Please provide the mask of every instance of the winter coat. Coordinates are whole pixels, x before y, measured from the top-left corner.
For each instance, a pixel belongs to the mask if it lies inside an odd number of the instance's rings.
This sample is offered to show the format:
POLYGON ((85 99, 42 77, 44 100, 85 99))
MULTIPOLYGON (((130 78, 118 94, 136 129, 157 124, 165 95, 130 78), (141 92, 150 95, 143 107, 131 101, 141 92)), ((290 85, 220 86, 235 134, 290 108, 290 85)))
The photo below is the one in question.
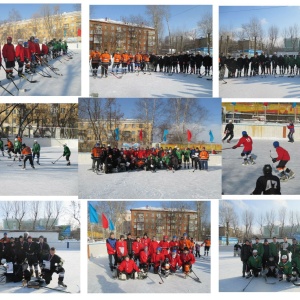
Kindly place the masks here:
POLYGON ((18 44, 15 49, 15 53, 17 61, 24 62, 25 56, 25 50, 24 52, 25 48, 22 45, 18 44))
POLYGON ((128 274, 130 274, 135 270, 136 272, 140 272, 140 270, 133 260, 130 259, 129 261, 123 260, 119 266, 118 268, 120 272, 124 272, 128 274))
POLYGON ((110 254, 115 254, 116 252, 116 244, 117 240, 114 238, 115 239, 108 238, 106 241, 107 253, 110 254))
POLYGON ((165 241, 163 241, 163 240, 159 242, 159 247, 163 248, 162 249, 162 252, 161 252, 164 256, 168 255, 169 251, 169 242, 165 241))
POLYGON ((248 261, 249 257, 251 257, 252 253, 252 249, 250 245, 244 244, 243 244, 241 248, 241 261, 246 262, 248 261))
POLYGON ((181 261, 183 265, 186 264, 190 264, 190 265, 194 264, 196 260, 195 261, 195 256, 191 253, 186 253, 188 254, 182 253, 181 252, 180 257, 181 261))
POLYGON ((127 245, 125 240, 121 241, 123 240, 118 240, 116 243, 116 252, 118 257, 122 257, 127 255, 128 254, 127 245))
POLYGON ((154 266, 157 267, 164 261, 165 257, 162 253, 156 254, 158 253, 153 253, 151 256, 151 262, 154 263, 154 266))
POLYGON ((2 49, 2 52, 3 58, 6 58, 8 62, 9 61, 15 61, 16 54, 15 56, 15 50, 13 44, 5 44, 2 49))
POLYGON ((251 269, 256 268, 254 269, 261 268, 262 264, 262 260, 261 256, 257 255, 258 256, 251 256, 248 260, 248 264, 250 268, 251 269))
POLYGON ((288 152, 288 151, 283 148, 279 146, 280 147, 276 147, 276 151, 278 156, 277 155, 276 161, 285 160, 283 161, 288 161, 290 160, 290 156, 288 152))
POLYGON ((252 151, 252 143, 253 145, 252 138, 249 136, 244 136, 240 138, 238 142, 235 146, 236 147, 238 147, 242 145, 244 146, 244 151, 252 151))

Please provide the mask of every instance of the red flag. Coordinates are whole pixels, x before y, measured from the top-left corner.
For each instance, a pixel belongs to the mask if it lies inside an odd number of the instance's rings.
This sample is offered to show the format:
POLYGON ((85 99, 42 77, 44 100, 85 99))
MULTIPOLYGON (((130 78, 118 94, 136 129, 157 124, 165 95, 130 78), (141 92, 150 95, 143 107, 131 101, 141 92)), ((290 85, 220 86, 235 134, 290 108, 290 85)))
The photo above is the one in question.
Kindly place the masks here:
POLYGON ((107 224, 109 224, 108 220, 104 214, 103 212, 102 215, 102 227, 106 229, 110 226, 107 224))
POLYGON ((268 103, 266 102, 263 103, 264 106, 268 106, 268 103))
POLYGON ((187 130, 187 136, 188 142, 190 142, 192 137, 192 134, 190 130, 187 130))
POLYGON ((142 128, 139 133, 139 140, 142 141, 143 137, 143 135, 142 128))
POLYGON ((78 29, 77 32, 77 36, 80 37, 81 37, 81 29, 78 29))

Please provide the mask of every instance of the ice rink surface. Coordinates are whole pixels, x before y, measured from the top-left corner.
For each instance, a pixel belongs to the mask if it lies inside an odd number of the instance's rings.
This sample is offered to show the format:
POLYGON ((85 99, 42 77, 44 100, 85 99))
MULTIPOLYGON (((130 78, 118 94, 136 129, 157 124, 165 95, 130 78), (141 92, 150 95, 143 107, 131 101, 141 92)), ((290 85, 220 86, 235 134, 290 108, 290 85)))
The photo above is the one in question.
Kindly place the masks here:
POLYGON ((71 152, 70 162, 72 166, 68 166, 65 157, 61 157, 54 165, 53 162, 63 154, 63 147, 43 147, 41 151, 40 165, 34 162, 35 169, 32 169, 28 160, 26 163, 26 170, 22 169, 23 162, 15 161, 12 159, 8 159, 7 153, 5 152, 6 157, 0 156, 1 182, 1 186, 6 187, 1 189, 1 196, 77 196, 78 192, 78 154, 77 149, 70 148, 71 152))
MULTIPOLYGON (((243 161, 241 154, 243 147, 235 149, 227 149, 222 151, 222 191, 224 195, 250 195, 255 188, 256 182, 259 176, 263 175, 262 169, 265 164, 269 164, 272 166, 274 175, 279 174, 275 168, 278 163, 272 163, 270 155, 273 157, 277 157, 277 153, 273 145, 274 139, 253 139, 253 145, 252 156, 257 164, 244 166, 242 165, 243 161)), ((281 195, 293 195, 300 194, 299 174, 300 170, 300 157, 299 146, 297 142, 293 143, 290 143, 285 140, 279 140, 280 146, 284 148, 289 152, 291 159, 286 166, 295 172, 295 178, 291 179, 286 182, 281 182, 281 195)), ((237 143, 238 139, 233 139, 230 144, 226 143, 223 144, 223 148, 228 148, 233 146, 237 143)))

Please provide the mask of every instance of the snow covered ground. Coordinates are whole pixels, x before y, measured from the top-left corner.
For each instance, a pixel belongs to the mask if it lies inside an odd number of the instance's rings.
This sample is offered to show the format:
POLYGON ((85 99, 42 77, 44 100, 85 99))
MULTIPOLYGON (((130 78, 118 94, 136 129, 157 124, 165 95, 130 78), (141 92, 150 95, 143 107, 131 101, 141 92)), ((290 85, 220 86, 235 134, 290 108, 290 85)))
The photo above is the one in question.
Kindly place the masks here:
POLYGON ((65 157, 61 157, 55 164, 51 164, 63 154, 63 146, 59 147, 43 147, 41 151, 40 165, 36 164, 36 160, 34 163, 36 169, 32 169, 28 160, 26 163, 26 170, 22 170, 22 162, 16 161, 14 163, 13 159, 8 159, 7 153, 5 152, 6 157, 0 156, 1 184, 5 189, 1 188, 1 195, 6 196, 77 196, 78 192, 78 155, 77 148, 70 148, 71 152, 71 166, 67 166, 66 163, 65 157))
MULTIPOLYGON (((201 78, 197 78, 198 75, 191 74, 185 75, 181 73, 170 76, 166 74, 158 72, 151 72, 151 76, 147 71, 145 75, 143 72, 127 74, 122 77, 122 79, 118 79, 111 74, 106 78, 100 78, 100 69, 98 69, 98 77, 94 79, 90 73, 90 95, 91 95, 103 98, 109 97, 110 98, 122 98, 126 97, 145 98, 149 97, 153 98, 188 97, 212 97, 212 80, 206 80, 206 77, 201 78)), ((200 71, 204 72, 204 68, 200 71)), ((109 72, 112 70, 109 67, 109 72)))
MULTIPOLYGON (((153 268, 149 273, 149 277, 143 280, 131 280, 123 281, 112 278, 112 273, 109 268, 108 263, 108 256, 102 256, 97 258, 93 257, 88 262, 88 293, 210 293, 210 257, 197 258, 196 262, 193 266, 194 271, 200 279, 202 283, 197 282, 191 278, 184 279, 182 271, 179 271, 174 275, 167 278, 162 277, 164 281, 163 285, 158 283, 161 282, 160 276, 152 272, 153 268)), ((193 272, 190 276, 194 276, 193 272)))
POLYGON ((143 171, 124 172, 108 174, 102 173, 98 175, 90 170, 91 164, 79 164, 79 198, 82 199, 218 199, 221 195, 221 163, 212 166, 209 161, 208 172, 190 169, 182 169, 174 172, 163 170, 159 170, 155 173, 148 171, 143 171))
POLYGON ((233 257, 233 246, 219 246, 219 292, 242 292, 245 287, 249 283, 247 287, 244 292, 299 292, 299 287, 297 287, 292 284, 285 281, 280 282, 273 278, 267 279, 271 282, 276 281, 276 284, 266 284, 265 279, 262 277, 253 278, 250 283, 248 282, 252 279, 247 279, 242 277, 242 263, 239 257, 233 257))
MULTIPOLYGON (((64 284, 68 285, 66 289, 59 287, 57 283, 58 281, 58 274, 54 273, 52 277, 53 278, 48 287, 52 288, 56 288, 72 293, 80 293, 80 273, 78 268, 80 259, 80 251, 62 250, 57 249, 56 254, 61 257, 65 261, 63 266, 65 270, 64 284)), ((12 283, 14 282, 9 282, 4 285, 0 285, 0 294, 5 293, 27 293, 32 294, 41 293, 50 294, 55 293, 64 294, 61 292, 45 288, 36 289, 24 287, 22 287, 22 282, 12 283)), ((36 279, 33 276, 32 280, 36 279)))
MULTIPOLYGON (((0 74, 0 84, 15 96, 76 96, 81 95, 81 49, 74 49, 69 53, 73 53, 73 59, 68 58, 68 56, 62 56, 57 59, 49 61, 49 65, 59 69, 54 72, 64 75, 62 76, 56 74, 47 67, 41 67, 37 68, 37 72, 43 74, 42 70, 52 76, 50 77, 44 77, 36 73, 32 75, 24 74, 30 81, 36 80, 39 82, 31 83, 23 78, 19 78, 16 71, 14 70, 15 77, 14 82, 20 90, 19 92, 11 80, 6 79, 5 71, 1 67, 0 74)), ((0 87, 0 96, 12 96, 6 91, 0 87)), ((17 69, 17 62, 15 67, 17 69)))
POLYGON ((300 93, 299 84, 300 80, 299 75, 293 78, 289 78, 285 75, 284 77, 279 77, 276 74, 276 78, 272 75, 266 75, 266 77, 261 78, 261 76, 250 77, 228 78, 227 72, 226 70, 224 80, 228 83, 226 84, 222 81, 219 82, 219 96, 223 98, 258 98, 262 97, 267 98, 300 98, 300 93))
MULTIPOLYGON (((277 154, 273 145, 273 141, 276 139, 253 139, 253 147, 252 156, 257 164, 244 166, 242 164, 243 160, 240 154, 243 148, 231 149, 224 150, 222 153, 222 186, 224 195, 250 195, 253 191, 255 187, 257 179, 259 176, 263 175, 262 169, 265 164, 270 164, 273 168, 273 174, 278 174, 276 168, 276 163, 273 164, 269 154, 271 149, 271 157, 277 157, 277 154)), ((281 195, 300 195, 300 189, 298 174, 300 173, 300 159, 299 146, 297 142, 293 143, 290 143, 285 140, 279 140, 281 146, 289 152, 291 157, 291 161, 287 163, 287 167, 293 170, 296 174, 294 178, 286 182, 281 182, 281 195)), ((223 148, 231 147, 237 143, 237 139, 233 139, 230 144, 224 144, 223 148)))

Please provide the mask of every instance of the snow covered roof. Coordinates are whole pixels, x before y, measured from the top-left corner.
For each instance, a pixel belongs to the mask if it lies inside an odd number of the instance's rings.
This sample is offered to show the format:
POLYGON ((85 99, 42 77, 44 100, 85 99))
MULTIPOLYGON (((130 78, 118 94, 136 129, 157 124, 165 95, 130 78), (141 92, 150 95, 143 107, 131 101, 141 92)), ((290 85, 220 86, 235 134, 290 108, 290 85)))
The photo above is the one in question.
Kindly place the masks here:
POLYGON ((107 22, 105 23, 111 24, 115 24, 131 26, 138 27, 142 27, 155 30, 155 28, 153 27, 147 26, 142 23, 143 24, 138 24, 127 22, 120 21, 114 20, 108 19, 110 18, 102 18, 98 19, 92 19, 89 21, 107 22))
POLYGON ((154 207, 148 206, 144 206, 146 207, 134 208, 130 209, 131 211, 136 210, 141 210, 158 211, 171 211, 188 212, 192 212, 196 213, 196 211, 192 210, 185 209, 183 208, 184 209, 170 208, 154 207))

